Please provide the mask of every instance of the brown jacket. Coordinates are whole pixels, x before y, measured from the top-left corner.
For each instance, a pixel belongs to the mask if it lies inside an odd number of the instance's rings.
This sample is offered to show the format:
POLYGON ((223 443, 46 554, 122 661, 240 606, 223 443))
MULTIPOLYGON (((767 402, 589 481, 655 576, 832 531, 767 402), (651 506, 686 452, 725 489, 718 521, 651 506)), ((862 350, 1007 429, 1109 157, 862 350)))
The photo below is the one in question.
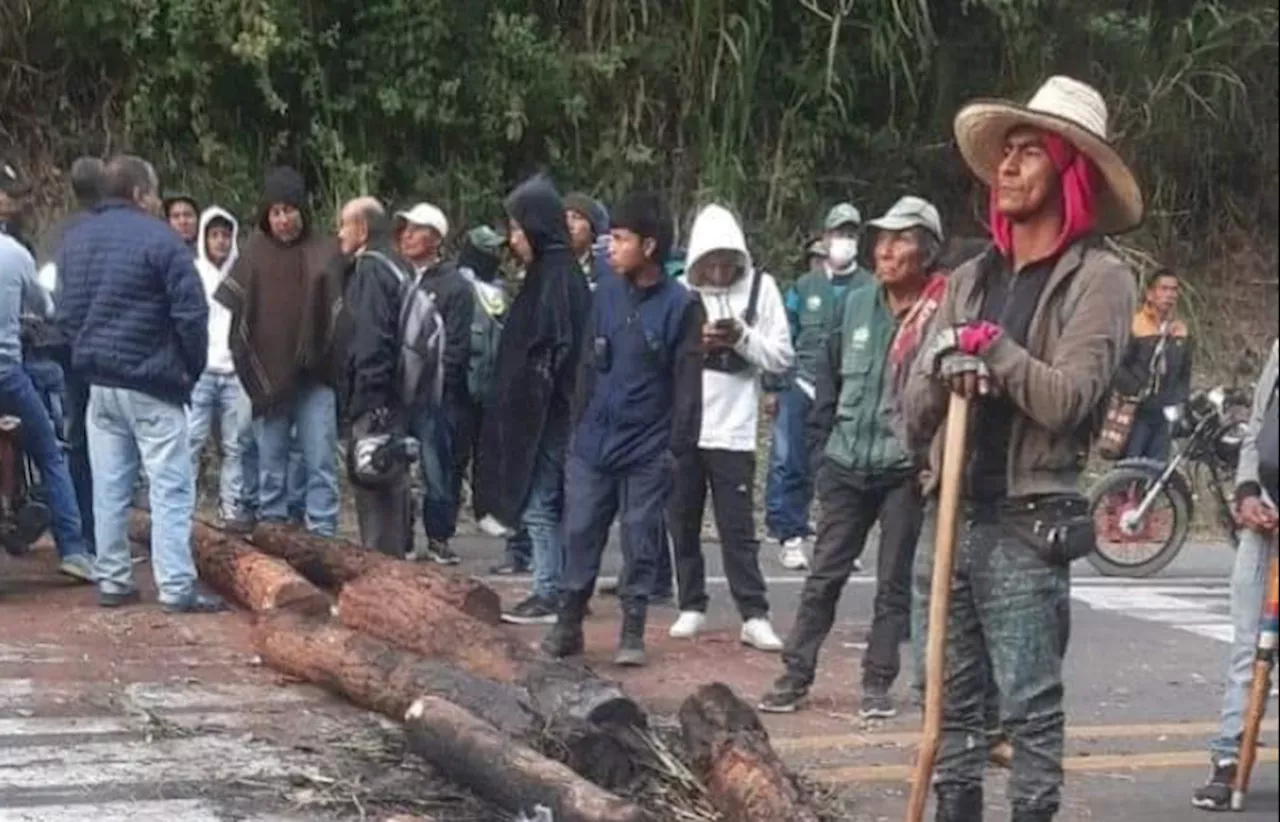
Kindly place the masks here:
MULTIPOLYGON (((1077 243, 1065 251, 1051 273, 1035 311, 1025 348, 1006 338, 998 340, 983 357, 997 388, 1005 393, 1021 412, 1013 423, 1009 452, 1008 492, 1011 497, 1078 492, 1079 477, 1087 459, 1094 428, 1094 416, 1105 397, 1129 338, 1131 321, 1137 302, 1136 279, 1128 266, 1109 252, 1077 243)), ((933 492, 940 467, 949 392, 930 374, 930 365, 919 357, 909 377, 903 399, 908 439, 914 448, 931 442, 926 492, 933 492)), ((976 320, 981 308, 980 273, 994 261, 986 254, 961 266, 951 275, 943 301, 934 319, 934 328, 947 328, 976 320)))

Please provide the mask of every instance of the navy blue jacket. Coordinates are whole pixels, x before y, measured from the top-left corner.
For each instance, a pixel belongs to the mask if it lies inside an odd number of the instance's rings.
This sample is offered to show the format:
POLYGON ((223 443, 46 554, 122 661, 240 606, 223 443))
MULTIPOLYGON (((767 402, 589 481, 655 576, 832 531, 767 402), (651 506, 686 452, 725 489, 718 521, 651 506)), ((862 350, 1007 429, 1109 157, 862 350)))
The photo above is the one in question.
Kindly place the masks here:
POLYGON ((94 209, 92 215, 74 227, 65 237, 56 260, 63 300, 56 308, 58 324, 70 342, 72 369, 92 385, 132 389, 175 404, 188 404, 193 386, 205 368, 208 346, 208 306, 192 252, 164 222, 147 214, 127 200, 108 199, 94 209))
POLYGON ((684 453, 696 448, 701 425, 702 393, 701 331, 704 320, 702 305, 683 284, 665 277, 648 289, 637 289, 622 276, 608 275, 598 281, 588 323, 574 412, 573 453, 601 471, 624 471, 665 452, 684 453))

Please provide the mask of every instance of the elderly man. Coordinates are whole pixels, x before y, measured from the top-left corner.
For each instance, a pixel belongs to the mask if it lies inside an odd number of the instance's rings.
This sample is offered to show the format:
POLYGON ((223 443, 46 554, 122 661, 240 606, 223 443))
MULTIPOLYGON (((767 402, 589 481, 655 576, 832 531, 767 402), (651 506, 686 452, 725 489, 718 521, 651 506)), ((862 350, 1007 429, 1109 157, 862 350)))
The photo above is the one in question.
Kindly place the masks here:
POLYGON ((208 347, 208 307, 191 251, 154 215, 158 183, 153 167, 135 156, 114 157, 106 168, 105 198, 92 217, 70 231, 56 260, 64 290, 59 322, 71 343, 73 366, 91 385, 87 417, 89 453, 93 477, 99 603, 109 608, 137 600, 128 535, 129 514, 140 466, 146 468, 152 517, 152 559, 161 606, 169 612, 207 612, 225 609, 223 601, 198 590, 190 542, 195 497, 185 409, 205 365, 208 347))
POLYGON ((338 232, 340 249, 346 260, 343 308, 338 322, 339 356, 341 360, 343 397, 340 406, 352 430, 348 468, 355 491, 355 502, 362 545, 395 557, 404 557, 412 546, 412 515, 408 473, 402 443, 412 409, 406 408, 397 388, 396 370, 399 359, 402 288, 411 281, 410 266, 391 249, 389 220, 381 204, 373 197, 361 197, 348 202, 341 211, 338 232))
POLYGON ((410 425, 420 444, 424 482, 423 523, 427 541, 422 550, 412 553, 412 558, 447 565, 457 564, 460 560, 449 544, 455 533, 467 450, 463 446, 473 424, 467 380, 470 362, 471 328, 475 312, 475 289, 454 263, 443 259, 439 253, 450 227, 443 211, 430 203, 420 203, 395 215, 394 226, 400 254, 408 262, 421 287, 431 294, 445 324, 444 391, 439 407, 417 409, 410 425))
POLYGON ((808 515, 814 485, 805 448, 805 423, 814 401, 818 359, 831 334, 838 329, 845 296, 851 290, 869 282, 871 278, 858 262, 858 237, 862 221, 859 211, 847 202, 832 207, 824 223, 825 263, 817 270, 806 273, 788 290, 784 298, 795 354, 794 377, 777 398, 766 490, 766 525, 770 535, 780 543, 782 564, 792 571, 809 567, 803 543, 810 532, 808 515))
MULTIPOLYGON (((1219 734, 1210 744, 1211 772, 1207 783, 1195 791, 1192 798, 1192 806, 1209 811, 1228 811, 1237 768, 1257 642, 1260 617, 1266 592, 1267 571, 1274 549, 1279 519, 1275 506, 1277 495, 1273 477, 1268 481, 1260 470, 1263 455, 1260 450, 1264 421, 1269 414, 1273 425, 1280 397, 1277 393, 1277 379, 1280 374, 1280 343, 1273 343, 1268 360, 1256 385, 1252 412, 1241 447, 1236 477, 1238 516, 1242 530, 1231 580, 1231 610, 1234 632, 1225 680, 1219 734)), ((1270 462, 1274 465, 1277 456, 1272 450, 1270 462)))
POLYGON ((887 718, 897 714, 888 692, 900 669, 899 645, 909 634, 912 566, 922 518, 922 502, 918 477, 919 459, 907 450, 899 421, 899 392, 919 346, 922 330, 936 311, 946 280, 934 272, 944 237, 937 208, 918 197, 904 197, 879 219, 867 224, 878 285, 853 292, 844 305, 840 329, 830 336, 817 369, 816 401, 809 419, 809 461, 815 465, 821 514, 812 570, 804 584, 799 611, 783 655, 786 671, 759 707, 768 712, 794 712, 814 681, 819 651, 832 626, 839 597, 875 523, 881 526, 874 613, 867 651, 863 658, 861 716, 887 718))
MULTIPOLYGON (((984 696, 989 673, 998 690, 1001 722, 1014 750, 1008 792, 1014 822, 1049 822, 1060 805, 1064 728, 1062 665, 1069 608, 1070 562, 1093 549, 1093 524, 1078 488, 1095 421, 1127 343, 1137 293, 1129 267, 1093 242, 1096 235, 1130 230, 1140 222, 1144 204, 1136 180, 1107 140, 1107 106, 1098 91, 1072 78, 1053 77, 1025 105, 987 100, 967 105, 956 117, 955 132, 961 152, 973 173, 991 189, 990 227, 994 248, 954 271, 935 319, 936 330, 913 367, 903 398, 910 442, 932 442, 928 494, 936 490, 949 397, 957 392, 975 406, 976 430, 966 465, 947 638, 942 740, 934 783, 940 822, 980 822, 983 816, 983 773, 986 762, 984 696)), ((917 599, 926 607, 934 552, 927 540, 917 554, 917 599)))

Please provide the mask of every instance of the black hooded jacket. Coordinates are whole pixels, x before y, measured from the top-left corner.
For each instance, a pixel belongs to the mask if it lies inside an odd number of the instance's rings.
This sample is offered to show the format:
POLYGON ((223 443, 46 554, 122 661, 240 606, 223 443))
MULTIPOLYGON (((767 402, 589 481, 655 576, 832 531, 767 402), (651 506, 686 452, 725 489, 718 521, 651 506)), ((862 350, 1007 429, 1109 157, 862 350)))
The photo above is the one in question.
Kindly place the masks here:
POLYGON ((540 176, 524 182, 507 198, 506 211, 522 228, 532 247, 533 259, 527 268, 525 281, 508 314, 498 349, 493 410, 485 415, 477 469, 477 510, 509 525, 517 522, 528 496, 537 453, 544 440, 563 449, 567 443, 576 370, 591 294, 570 248, 562 200, 550 180, 540 176))
POLYGON ((399 326, 402 294, 401 279, 410 277, 411 266, 394 251, 385 230, 379 230, 370 237, 368 248, 399 268, 400 276, 375 256, 357 255, 348 261, 345 269, 343 306, 336 323, 336 346, 341 363, 341 372, 339 381, 341 414, 346 421, 354 422, 365 414, 380 409, 399 413, 400 399, 395 378, 399 355, 399 326))

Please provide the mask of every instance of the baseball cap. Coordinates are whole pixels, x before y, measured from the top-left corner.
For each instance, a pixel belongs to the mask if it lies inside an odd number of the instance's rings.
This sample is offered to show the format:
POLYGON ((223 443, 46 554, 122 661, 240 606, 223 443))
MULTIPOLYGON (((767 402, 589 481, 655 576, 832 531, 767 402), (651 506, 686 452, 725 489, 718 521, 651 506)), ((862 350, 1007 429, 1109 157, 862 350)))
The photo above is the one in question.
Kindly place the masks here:
POLYGON ((467 242, 476 249, 495 255, 507 242, 506 238, 492 228, 486 225, 482 225, 470 230, 467 234, 467 242))
POLYGON ((829 231, 846 225, 861 226, 862 218, 858 209, 850 203, 839 203, 828 212, 824 224, 824 230, 829 231))
POLYGON ((395 214, 396 222, 402 224, 407 223, 417 226, 434 228, 442 238, 447 237, 449 225, 446 217, 441 209, 429 203, 419 203, 405 211, 400 211, 395 214))
POLYGON ((867 223, 869 229, 900 231, 918 227, 928 230, 941 242, 945 239, 939 211, 932 203, 919 197, 909 195, 901 198, 882 216, 867 223))

